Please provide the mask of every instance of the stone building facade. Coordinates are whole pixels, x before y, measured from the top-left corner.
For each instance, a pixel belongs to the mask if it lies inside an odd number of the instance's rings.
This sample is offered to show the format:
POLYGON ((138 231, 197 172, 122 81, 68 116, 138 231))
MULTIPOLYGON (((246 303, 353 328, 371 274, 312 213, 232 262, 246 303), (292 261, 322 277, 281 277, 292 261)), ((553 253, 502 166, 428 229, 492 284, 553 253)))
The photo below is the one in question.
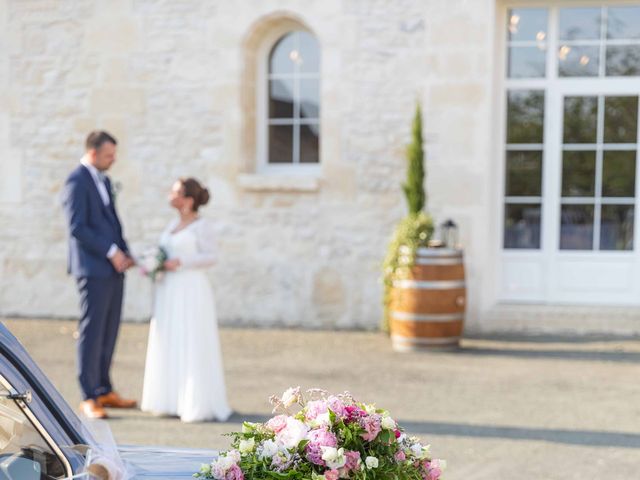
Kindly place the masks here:
MULTIPOLYGON (((135 250, 153 244, 172 215, 165 198, 175 178, 193 174, 209 186, 214 200, 202 213, 216 223, 219 262, 211 272, 221 323, 329 328, 377 328, 381 315, 380 265, 393 227, 406 211, 400 185, 405 173, 404 149, 409 140, 411 118, 417 101, 423 105, 425 127, 428 209, 438 222, 452 217, 459 224, 468 278, 468 328, 475 331, 512 325, 570 327, 615 317, 634 325, 633 296, 598 301, 598 316, 588 306, 564 307, 581 302, 524 294, 551 280, 534 261, 504 249, 504 230, 510 221, 529 228, 525 217, 505 218, 505 130, 505 90, 509 85, 507 50, 511 45, 506 40, 513 14, 534 25, 538 17, 524 1, 510 5, 490 0, 163 0, 0 0, 0 315, 73 317, 78 310, 74 282, 66 276, 66 232, 59 197, 66 174, 78 163, 87 131, 103 128, 117 136, 119 160, 109 175, 121 185, 117 202, 128 238, 135 250), (317 164, 292 163, 271 168, 267 155, 269 56, 278 41, 291 32, 304 32, 316 40, 318 50, 317 97, 319 139, 317 164)), ((132 272, 128 277, 125 316, 130 319, 148 319, 152 290, 147 280, 132 272)), ((578 2, 547 3, 547 25, 552 25, 559 6, 578 2)), ((307 148, 299 133, 296 148, 307 148)))

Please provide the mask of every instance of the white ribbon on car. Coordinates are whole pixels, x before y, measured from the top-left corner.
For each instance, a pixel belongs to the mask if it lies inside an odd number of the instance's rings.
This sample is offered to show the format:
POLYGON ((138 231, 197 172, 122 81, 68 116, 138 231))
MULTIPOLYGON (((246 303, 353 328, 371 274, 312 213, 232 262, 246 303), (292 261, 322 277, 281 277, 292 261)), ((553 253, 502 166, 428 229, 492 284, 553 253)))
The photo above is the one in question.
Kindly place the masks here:
POLYGON ((102 480, 128 480, 134 477, 135 473, 121 458, 110 428, 107 422, 103 420, 90 419, 82 418, 83 425, 90 433, 95 442, 93 445, 89 445, 85 457, 85 471, 75 476, 69 477, 70 479, 83 478, 96 478, 102 480))

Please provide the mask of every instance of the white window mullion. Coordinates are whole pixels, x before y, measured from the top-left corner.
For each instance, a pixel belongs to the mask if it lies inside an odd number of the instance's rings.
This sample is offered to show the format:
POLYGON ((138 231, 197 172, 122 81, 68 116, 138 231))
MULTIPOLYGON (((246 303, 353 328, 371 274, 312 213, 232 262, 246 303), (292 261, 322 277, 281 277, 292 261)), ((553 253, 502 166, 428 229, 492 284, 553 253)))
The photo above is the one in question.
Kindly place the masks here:
POLYGON ((606 74, 606 63, 605 59, 606 51, 606 45, 607 41, 606 36, 607 14, 607 9, 603 6, 601 9, 600 41, 599 50, 599 75, 602 79, 606 74))
POLYGON ((595 184, 594 201, 594 229, 593 250, 600 250, 601 210, 602 186, 603 172, 603 153, 604 131, 604 111, 605 97, 599 94, 597 101, 597 128, 596 132, 598 146, 596 152, 595 184))
MULTIPOLYGON (((300 115, 300 69, 299 64, 295 61, 294 67, 293 89, 294 109, 293 115, 294 119, 293 132, 293 157, 292 161, 294 165, 300 163, 300 148, 299 135, 300 129, 299 125, 300 115)), ((300 51, 299 38, 299 33, 294 34, 294 42, 295 48, 298 52, 300 51)))
MULTIPOLYGON (((634 251, 636 250, 637 242, 638 237, 639 239, 640 233, 639 210, 636 204, 637 198, 639 197, 640 181, 640 152, 636 147, 635 184, 635 197, 633 203, 635 205, 634 210, 634 225, 633 232, 634 230, 632 249, 634 251)), ((637 129, 636 138, 636 142, 640 142, 640 98, 639 96, 638 113, 637 129)))
MULTIPOLYGON (((545 86, 545 103, 543 163, 542 218, 541 230, 542 238, 542 247, 545 252, 545 270, 548 271, 551 255, 559 248, 559 214, 560 210, 559 193, 561 188, 562 162, 561 148, 562 142, 562 125, 560 121, 562 114, 558 115, 558 112, 562 112, 562 97, 554 87, 557 83, 558 19, 558 8, 550 8, 548 20, 548 46, 546 72, 547 70, 547 82, 545 86)), ((547 288, 552 288, 549 284, 547 288)))
POLYGON ((526 144, 522 143, 524 144, 507 144, 506 146, 506 150, 509 151, 540 151, 544 149, 543 144, 526 144))
POLYGON ((540 203, 543 197, 537 196, 505 196, 505 202, 511 204, 523 204, 536 203, 540 203))

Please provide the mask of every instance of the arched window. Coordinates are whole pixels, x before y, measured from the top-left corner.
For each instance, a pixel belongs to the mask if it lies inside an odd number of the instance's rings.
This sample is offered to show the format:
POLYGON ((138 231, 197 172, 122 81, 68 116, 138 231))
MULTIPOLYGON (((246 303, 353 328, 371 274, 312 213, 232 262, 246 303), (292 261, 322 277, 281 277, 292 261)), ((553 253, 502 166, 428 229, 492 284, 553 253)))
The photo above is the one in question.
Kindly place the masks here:
POLYGON ((283 165, 319 164, 320 112, 320 93, 319 81, 320 50, 316 38, 308 31, 296 30, 282 35, 270 50, 267 65, 267 89, 268 95, 266 145, 265 151, 267 165, 283 165))

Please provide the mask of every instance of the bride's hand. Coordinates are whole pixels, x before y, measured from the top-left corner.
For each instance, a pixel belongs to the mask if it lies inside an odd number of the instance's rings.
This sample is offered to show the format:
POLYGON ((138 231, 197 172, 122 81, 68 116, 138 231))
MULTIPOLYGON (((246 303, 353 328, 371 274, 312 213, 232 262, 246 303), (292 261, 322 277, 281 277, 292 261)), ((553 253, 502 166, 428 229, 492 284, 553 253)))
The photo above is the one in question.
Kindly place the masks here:
POLYGON ((179 259, 170 259, 165 261, 163 266, 166 271, 175 271, 179 268, 181 264, 179 259))

